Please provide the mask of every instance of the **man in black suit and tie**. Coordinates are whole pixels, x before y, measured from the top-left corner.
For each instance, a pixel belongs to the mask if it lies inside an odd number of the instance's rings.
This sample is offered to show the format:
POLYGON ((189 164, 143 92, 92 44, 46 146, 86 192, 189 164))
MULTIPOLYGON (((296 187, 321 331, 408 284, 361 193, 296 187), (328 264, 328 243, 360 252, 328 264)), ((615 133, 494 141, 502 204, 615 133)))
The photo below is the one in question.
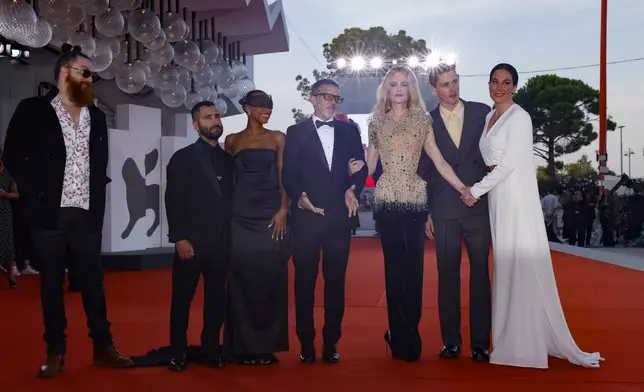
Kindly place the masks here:
POLYGON ((204 277, 203 328, 201 336, 202 349, 205 363, 212 366, 223 367, 225 363, 219 340, 220 332, 224 321, 226 298, 225 290, 229 262, 230 230, 230 214, 232 207, 233 158, 219 146, 218 140, 224 131, 220 114, 213 102, 205 101, 194 106, 192 110, 193 125, 199 136, 195 143, 176 152, 167 165, 167 182, 165 196, 169 241, 175 244, 175 256, 172 273, 172 295, 170 325, 170 342, 173 354, 168 368, 177 372, 186 369, 187 332, 190 308, 200 276, 204 277))
POLYGON ((284 150, 283 185, 292 201, 293 259, 295 270, 296 331, 301 344, 300 362, 312 363, 316 360, 314 319, 313 314, 315 288, 321 249, 323 254, 322 270, 325 282, 324 291, 325 322, 323 330, 323 341, 322 358, 325 363, 337 363, 340 359, 336 346, 341 336, 341 324, 344 313, 345 294, 345 279, 354 217, 357 213, 359 196, 367 179, 366 165, 352 175, 348 174, 350 160, 365 161, 360 135, 355 125, 334 119, 338 106, 342 101, 338 84, 331 79, 322 79, 313 85, 310 100, 315 110, 311 118, 288 128, 284 150))
MULTIPOLYGON (((472 350, 471 360, 478 362, 489 362, 491 315, 491 298, 488 262, 491 239, 487 200, 483 198, 471 208, 461 201, 461 196, 440 176, 431 160, 423 153, 420 161, 418 173, 427 181, 430 213, 426 229, 427 237, 435 238, 438 270, 438 301, 442 338, 444 346, 440 353, 441 358, 455 358, 460 355, 462 342, 460 297, 461 287, 460 275, 462 249, 461 240, 465 239, 470 265, 470 346, 472 350)), ((436 142, 443 156, 466 185, 473 185, 486 175, 487 169, 479 149, 479 141, 485 125, 486 115, 492 110, 485 104, 461 100, 459 96, 459 79, 453 66, 440 64, 430 71, 429 79, 432 90, 439 98, 439 106, 431 112, 436 142)))
POLYGON ((57 377, 65 365, 67 323, 63 295, 66 263, 70 257, 80 290, 94 348, 93 364, 114 367, 130 367, 133 361, 122 356, 114 346, 107 314, 101 258, 102 231, 105 211, 106 187, 111 180, 107 177, 108 151, 108 131, 104 113, 93 104, 92 81, 92 63, 79 47, 63 44, 63 53, 56 63, 54 73, 58 83, 46 96, 23 99, 16 109, 7 130, 3 160, 19 187, 21 202, 28 213, 27 226, 31 229, 32 257, 40 272, 41 284, 41 302, 45 328, 44 339, 47 346, 47 358, 37 374, 42 378, 57 377))

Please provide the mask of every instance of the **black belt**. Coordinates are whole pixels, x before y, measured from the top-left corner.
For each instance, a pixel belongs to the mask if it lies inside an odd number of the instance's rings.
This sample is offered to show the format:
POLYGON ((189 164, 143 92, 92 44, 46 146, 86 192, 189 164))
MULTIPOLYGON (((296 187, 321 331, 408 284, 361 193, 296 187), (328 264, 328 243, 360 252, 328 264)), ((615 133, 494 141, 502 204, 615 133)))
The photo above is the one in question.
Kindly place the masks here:
POLYGON ((492 170, 497 166, 495 165, 488 165, 487 168, 488 168, 488 172, 494 171, 492 170))

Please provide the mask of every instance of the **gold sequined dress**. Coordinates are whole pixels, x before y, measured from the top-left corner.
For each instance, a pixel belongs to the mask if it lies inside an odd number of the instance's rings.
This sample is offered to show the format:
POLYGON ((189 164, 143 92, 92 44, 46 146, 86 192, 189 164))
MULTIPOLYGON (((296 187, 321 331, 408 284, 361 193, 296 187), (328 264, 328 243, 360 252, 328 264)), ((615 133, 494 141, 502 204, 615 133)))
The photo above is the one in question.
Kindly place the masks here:
POLYGON ((428 214, 426 182, 417 175, 418 162, 427 137, 432 130, 430 117, 420 110, 411 110, 400 120, 395 120, 385 114, 375 113, 370 116, 368 123, 369 142, 377 148, 384 172, 376 184, 375 195, 374 215, 376 219, 393 214, 428 214))

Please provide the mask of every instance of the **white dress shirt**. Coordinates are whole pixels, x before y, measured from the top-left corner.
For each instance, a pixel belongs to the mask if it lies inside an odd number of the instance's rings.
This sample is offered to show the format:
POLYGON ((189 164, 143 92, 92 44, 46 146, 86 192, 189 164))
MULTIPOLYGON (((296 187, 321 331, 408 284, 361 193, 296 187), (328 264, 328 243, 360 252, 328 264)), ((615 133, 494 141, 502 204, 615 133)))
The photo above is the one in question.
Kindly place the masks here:
POLYGON ((322 126, 318 128, 315 124, 316 121, 323 121, 312 114, 312 120, 317 130, 317 133, 323 148, 329 170, 331 170, 334 145, 334 128, 326 125, 322 126))

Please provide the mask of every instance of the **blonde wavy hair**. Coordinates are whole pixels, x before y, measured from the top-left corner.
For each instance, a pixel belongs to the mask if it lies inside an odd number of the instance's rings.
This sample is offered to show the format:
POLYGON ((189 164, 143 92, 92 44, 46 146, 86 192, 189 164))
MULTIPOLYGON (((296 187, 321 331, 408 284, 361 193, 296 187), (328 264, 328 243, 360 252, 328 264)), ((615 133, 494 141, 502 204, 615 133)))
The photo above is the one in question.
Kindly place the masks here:
POLYGON ((409 99, 407 103, 409 109, 421 111, 424 113, 426 112, 426 106, 424 101, 421 97, 417 78, 411 69, 405 66, 395 66, 388 71, 377 90, 377 100, 376 105, 372 108, 372 113, 385 114, 391 110, 391 104, 389 100, 389 81, 394 74, 401 73, 406 77, 408 85, 409 99))

